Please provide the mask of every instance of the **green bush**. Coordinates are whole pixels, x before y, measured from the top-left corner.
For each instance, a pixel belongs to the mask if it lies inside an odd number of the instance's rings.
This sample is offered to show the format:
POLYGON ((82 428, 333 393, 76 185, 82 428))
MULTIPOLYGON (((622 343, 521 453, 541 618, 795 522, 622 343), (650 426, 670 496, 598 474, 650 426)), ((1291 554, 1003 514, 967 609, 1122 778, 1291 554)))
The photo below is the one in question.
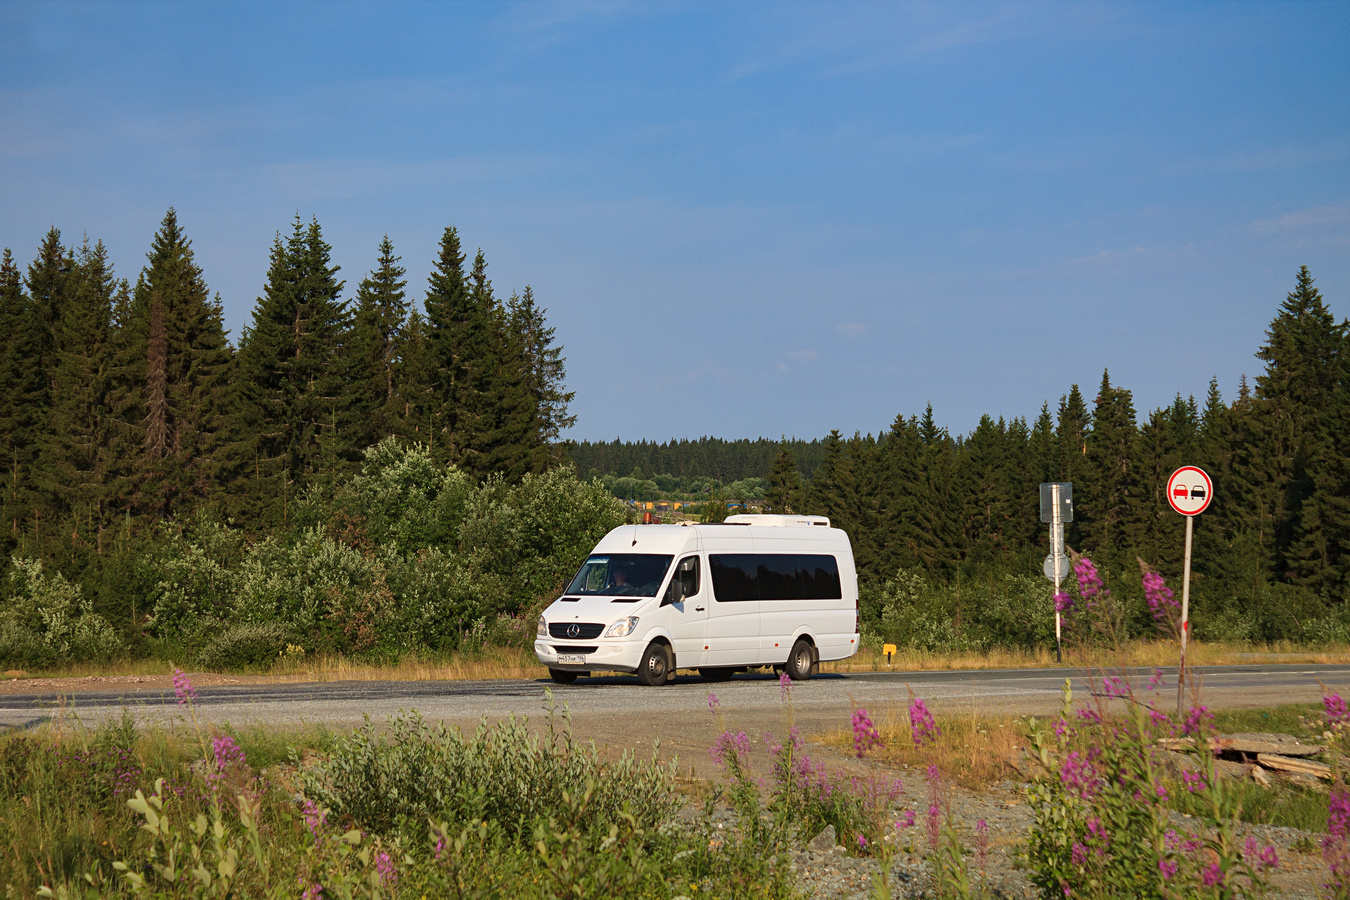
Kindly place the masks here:
POLYGON ((125 649, 122 639, 106 620, 93 612, 91 601, 85 598, 79 585, 72 584, 59 572, 48 577, 40 560, 15 557, 12 561, 10 574, 11 590, 9 599, 0 615, 0 665, 38 667, 76 660, 104 660, 120 654, 125 649))
POLYGON ((566 815, 563 793, 580 798, 592 784, 600 787, 588 802, 588 826, 605 832, 627 812, 640 830, 656 832, 668 822, 679 802, 675 792, 674 766, 625 754, 619 762, 605 766, 595 745, 575 743, 566 722, 560 731, 549 695, 547 734, 531 734, 524 719, 509 718, 490 728, 484 723, 471 738, 441 723, 433 727, 416 714, 393 719, 386 737, 369 722, 350 737, 339 741, 326 761, 304 772, 302 782, 306 795, 371 832, 388 835, 398 831, 425 834, 429 820, 447 821, 452 829, 483 820, 497 821, 514 841, 528 839, 537 823, 566 815))
POLYGON ((198 662, 205 669, 218 670, 267 667, 273 663, 293 639, 293 635, 285 626, 274 623, 244 623, 230 626, 208 643, 198 655, 198 662))

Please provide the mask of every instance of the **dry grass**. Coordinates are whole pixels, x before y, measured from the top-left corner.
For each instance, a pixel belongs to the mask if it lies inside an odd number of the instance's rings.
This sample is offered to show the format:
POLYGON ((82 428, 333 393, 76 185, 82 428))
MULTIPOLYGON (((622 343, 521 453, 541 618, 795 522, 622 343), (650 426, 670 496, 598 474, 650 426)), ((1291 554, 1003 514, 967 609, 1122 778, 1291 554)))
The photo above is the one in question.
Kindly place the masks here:
MULTIPOLYGON (((251 673, 276 681, 534 679, 546 674, 530 649, 488 647, 446 656, 409 654, 395 663, 374 663, 338 655, 279 659, 269 670, 251 673)), ((1142 641, 1127 645, 1121 650, 1067 651, 1062 665, 1055 662, 1053 650, 995 650, 984 653, 957 654, 904 650, 893 657, 889 665, 882 654, 866 646, 848 660, 821 664, 823 672, 979 670, 1013 668, 1067 668, 1133 666, 1171 666, 1177 664, 1178 648, 1173 641, 1142 641)), ((1301 664, 1350 664, 1350 646, 1309 649, 1286 643, 1259 645, 1231 643, 1192 642, 1188 648, 1188 665, 1250 664, 1255 662, 1301 664)), ((39 672, 0 675, 0 680, 16 677, 83 678, 94 676, 165 676, 170 664, 158 658, 95 664, 76 664, 39 672)))
MULTIPOLYGON (((905 649, 893 656, 889 666, 884 655, 870 647, 863 647, 854 657, 836 662, 822 663, 821 670, 827 672, 971 670, 1012 668, 1067 668, 1131 666, 1148 667, 1177 665, 1179 646, 1173 641, 1138 641, 1119 649, 1082 650, 1066 648, 1063 663, 1056 663, 1053 649, 1046 648, 1033 650, 997 649, 982 653, 945 653, 905 649)), ((1191 641, 1188 645, 1188 665, 1249 664, 1255 662, 1301 664, 1350 664, 1350 646, 1310 649, 1284 642, 1256 644, 1191 641)))
MULTIPOLYGON (((945 777, 963 788, 979 790, 1003 779, 1020 777, 1013 764, 1025 742, 1019 717, 993 715, 977 708, 958 714, 935 717, 941 732, 936 739, 917 749, 912 739, 907 708, 891 708, 880 714, 877 724, 884 742, 883 748, 874 752, 875 758, 889 766, 922 768, 937 764, 945 777)), ((824 743, 847 751, 853 744, 852 730, 842 729, 823 736, 824 743)))

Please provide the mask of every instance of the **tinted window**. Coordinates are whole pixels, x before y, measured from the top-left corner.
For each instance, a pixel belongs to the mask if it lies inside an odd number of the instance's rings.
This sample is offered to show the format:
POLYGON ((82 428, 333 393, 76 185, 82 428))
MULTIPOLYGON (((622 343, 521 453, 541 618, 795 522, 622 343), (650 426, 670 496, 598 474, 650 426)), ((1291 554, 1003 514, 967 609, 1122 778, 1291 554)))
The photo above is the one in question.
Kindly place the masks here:
POLYGON ((842 599, 842 589, 836 557, 827 555, 789 554, 722 554, 709 557, 715 597, 718 601, 729 602, 752 600, 842 599))
POLYGON ((749 554, 710 555, 710 571, 716 600, 724 602, 759 600, 759 591, 757 583, 757 557, 749 554))

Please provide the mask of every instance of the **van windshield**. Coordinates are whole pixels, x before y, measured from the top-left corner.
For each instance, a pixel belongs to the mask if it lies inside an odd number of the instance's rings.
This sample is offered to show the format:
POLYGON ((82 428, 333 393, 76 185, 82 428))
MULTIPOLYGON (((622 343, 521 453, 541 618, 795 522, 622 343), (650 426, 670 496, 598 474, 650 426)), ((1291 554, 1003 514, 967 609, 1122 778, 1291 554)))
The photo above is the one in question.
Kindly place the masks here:
POLYGON ((673 560, 672 555, 642 554, 607 554, 591 556, 581 568, 567 589, 566 594, 585 595, 651 597, 655 596, 673 560))

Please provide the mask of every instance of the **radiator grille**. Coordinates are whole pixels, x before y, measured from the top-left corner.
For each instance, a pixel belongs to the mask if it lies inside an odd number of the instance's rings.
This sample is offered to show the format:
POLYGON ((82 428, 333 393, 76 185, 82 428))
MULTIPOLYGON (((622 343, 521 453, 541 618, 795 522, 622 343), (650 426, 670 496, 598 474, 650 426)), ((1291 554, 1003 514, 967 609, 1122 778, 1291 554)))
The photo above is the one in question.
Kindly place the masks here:
POLYGON ((605 627, 601 624, 587 623, 549 623, 549 633, 553 638, 568 640, 589 640, 599 637, 605 627), (576 629, 574 633, 571 629, 576 629))

